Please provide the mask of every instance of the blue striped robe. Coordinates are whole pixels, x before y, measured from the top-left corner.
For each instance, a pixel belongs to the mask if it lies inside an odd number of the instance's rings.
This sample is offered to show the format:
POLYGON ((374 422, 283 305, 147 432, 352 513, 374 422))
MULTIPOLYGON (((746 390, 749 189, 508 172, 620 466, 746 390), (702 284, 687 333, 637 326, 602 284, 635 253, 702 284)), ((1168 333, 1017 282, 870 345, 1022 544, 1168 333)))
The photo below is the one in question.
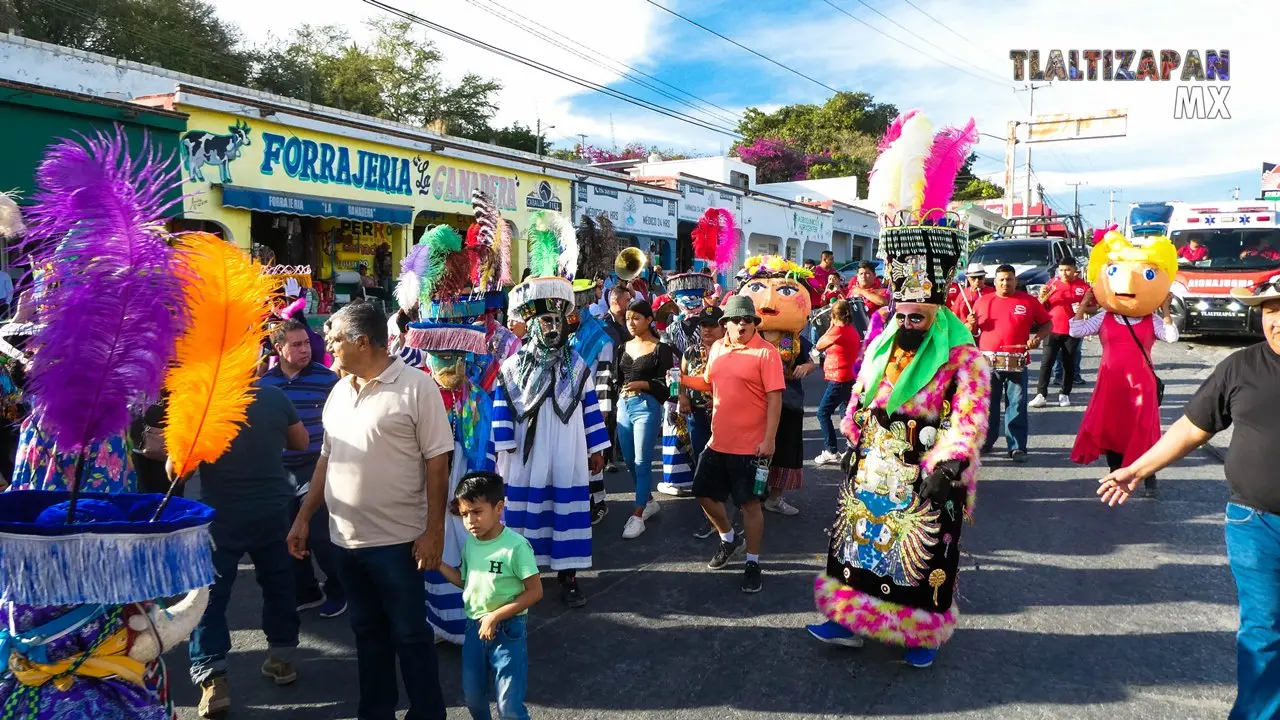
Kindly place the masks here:
POLYGON ((524 461, 524 445, 529 422, 516 422, 504 388, 500 382, 494 394, 493 439, 499 453, 498 470, 506 482, 504 524, 530 540, 539 566, 556 571, 590 568, 592 557, 588 457, 611 446, 595 390, 589 382, 584 386, 578 403, 566 423, 558 418, 552 398, 546 399, 537 410, 537 426, 528 462, 524 461))

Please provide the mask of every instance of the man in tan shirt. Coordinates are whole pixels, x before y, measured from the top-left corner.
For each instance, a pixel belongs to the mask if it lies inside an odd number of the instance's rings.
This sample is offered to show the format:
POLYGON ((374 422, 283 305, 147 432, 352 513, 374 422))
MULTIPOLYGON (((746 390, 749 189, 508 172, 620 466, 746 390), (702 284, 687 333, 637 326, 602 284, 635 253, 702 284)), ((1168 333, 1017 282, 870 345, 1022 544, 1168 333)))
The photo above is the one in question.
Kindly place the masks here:
POLYGON ((442 554, 452 433, 437 384, 426 374, 387 354, 387 317, 370 303, 354 303, 334 314, 326 325, 326 344, 348 374, 333 389, 323 411, 324 441, 312 483, 288 538, 294 557, 305 557, 309 520, 323 502, 327 506, 340 579, 347 590, 351 622, 356 639, 360 693, 358 716, 371 720, 392 720, 399 699, 394 666, 397 654, 410 706, 406 720, 444 720, 445 707, 439 683, 433 633, 426 622, 423 570, 438 567, 442 554))

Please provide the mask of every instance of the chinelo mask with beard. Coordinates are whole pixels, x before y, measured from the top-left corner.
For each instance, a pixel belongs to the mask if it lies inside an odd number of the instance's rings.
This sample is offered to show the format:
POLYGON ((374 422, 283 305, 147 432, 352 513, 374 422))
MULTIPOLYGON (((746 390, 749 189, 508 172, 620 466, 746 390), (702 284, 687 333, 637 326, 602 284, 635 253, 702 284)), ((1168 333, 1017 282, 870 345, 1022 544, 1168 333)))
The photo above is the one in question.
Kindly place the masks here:
POLYGON ((560 349, 568 339, 565 315, 561 312, 552 312, 538 315, 531 319, 528 324, 529 335, 535 343, 548 349, 560 349))
POLYGON ((896 334, 896 342, 899 348, 909 352, 913 352, 921 346, 927 334, 928 329, 900 327, 896 334))
POLYGON ((465 354, 453 352, 433 352, 428 355, 428 367, 432 376, 440 387, 447 390, 457 390, 466 376, 465 361, 465 354))

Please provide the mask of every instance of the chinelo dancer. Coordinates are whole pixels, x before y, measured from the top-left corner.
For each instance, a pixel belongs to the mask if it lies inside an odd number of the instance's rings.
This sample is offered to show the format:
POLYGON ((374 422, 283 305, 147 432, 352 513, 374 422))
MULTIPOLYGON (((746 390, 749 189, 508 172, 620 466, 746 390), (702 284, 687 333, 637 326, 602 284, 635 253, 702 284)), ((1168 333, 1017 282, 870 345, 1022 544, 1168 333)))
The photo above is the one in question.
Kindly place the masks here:
POLYGON ((872 171, 869 193, 881 213, 881 241, 895 305, 893 321, 867 349, 842 429, 855 449, 848 476, 841 489, 829 544, 826 570, 815 580, 815 601, 828 622, 807 627, 810 633, 826 643, 857 647, 866 638, 905 647, 907 664, 927 668, 954 631, 959 617, 955 596, 962 524, 973 508, 981 447, 986 432, 991 373, 968 330, 945 305, 947 290, 963 253, 965 233, 947 207, 956 174, 977 136, 973 120, 962 130, 946 127, 935 136, 927 117, 912 110, 892 122, 872 171))
MULTIPOLYGON (((660 493, 677 496, 690 494, 693 483, 693 474, 697 459, 710 437, 709 418, 704 424, 694 420, 689 410, 682 411, 678 404, 667 403, 662 430, 663 478, 656 488, 660 493)), ((672 346, 681 362, 692 349, 694 362, 700 356, 705 362, 705 350, 702 346, 702 325, 703 311, 714 299, 715 281, 712 275, 700 271, 672 275, 667 281, 667 291, 677 304, 678 314, 663 335, 663 341, 672 346)), ((713 271, 732 267, 736 261, 738 234, 731 212, 723 209, 709 207, 692 232, 694 258, 705 262, 713 271)))
POLYGON ((529 231, 531 276, 510 292, 510 313, 526 323, 529 335, 520 350, 501 365, 495 398, 493 430, 498 457, 498 472, 508 484, 504 523, 531 541, 539 566, 557 571, 563 603, 577 609, 587 602, 577 580, 577 571, 592 566, 589 478, 604 469, 603 451, 611 446, 595 393, 591 368, 569 346, 568 318, 575 301, 571 279, 578 263, 575 230, 561 215, 541 210, 533 215, 529 231))

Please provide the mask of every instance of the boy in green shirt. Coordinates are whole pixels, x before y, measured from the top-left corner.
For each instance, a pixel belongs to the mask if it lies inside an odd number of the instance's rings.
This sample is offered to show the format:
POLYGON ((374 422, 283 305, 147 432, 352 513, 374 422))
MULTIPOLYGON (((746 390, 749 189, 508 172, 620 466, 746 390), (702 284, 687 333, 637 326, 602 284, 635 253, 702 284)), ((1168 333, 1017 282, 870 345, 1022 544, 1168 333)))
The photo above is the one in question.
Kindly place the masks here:
POLYGON ((524 703, 527 689, 528 663, 525 616, 529 607, 541 600, 543 591, 535 556, 528 540, 501 523, 505 492, 503 478, 492 472, 472 472, 460 479, 450 510, 460 517, 470 535, 463 550, 461 568, 455 569, 442 562, 438 569, 449 582, 463 588, 463 600, 467 621, 462 658, 464 696, 472 717, 477 720, 490 720, 489 687, 491 678, 495 686, 500 717, 506 720, 526 720, 529 715, 524 703))

